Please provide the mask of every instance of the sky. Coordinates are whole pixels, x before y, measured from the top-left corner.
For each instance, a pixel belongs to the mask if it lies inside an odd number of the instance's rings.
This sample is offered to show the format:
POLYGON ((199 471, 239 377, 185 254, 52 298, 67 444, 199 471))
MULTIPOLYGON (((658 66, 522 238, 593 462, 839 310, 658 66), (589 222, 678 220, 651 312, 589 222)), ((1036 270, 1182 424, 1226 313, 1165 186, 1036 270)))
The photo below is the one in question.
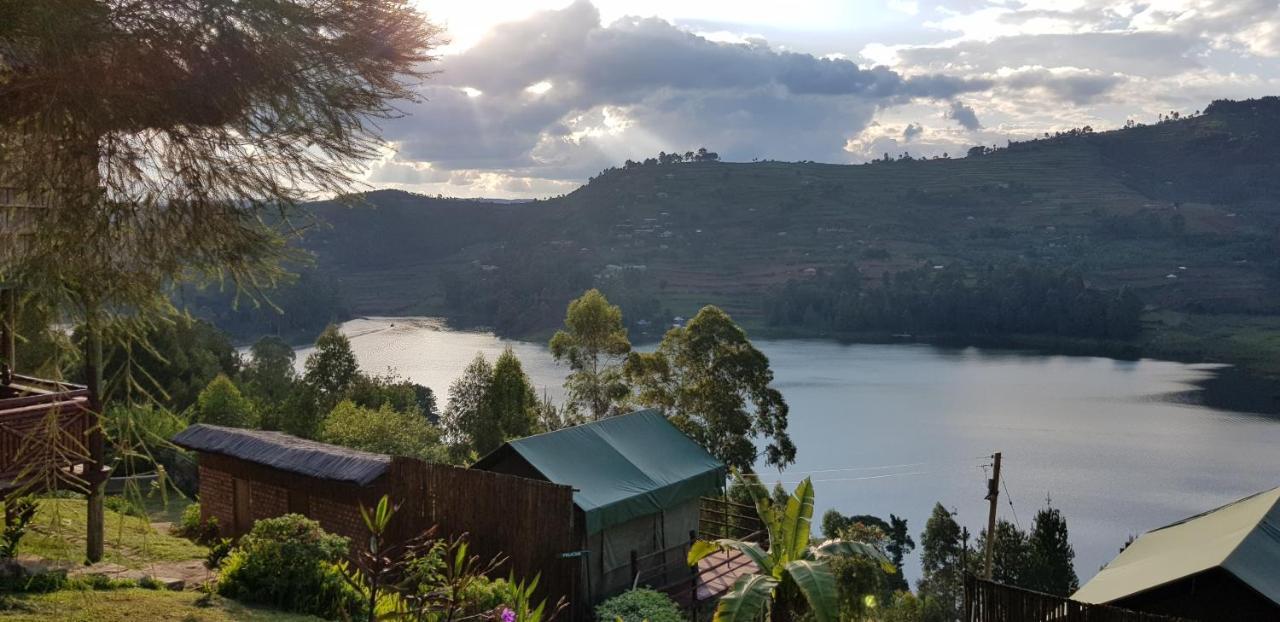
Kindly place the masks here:
POLYGON ((1195 113, 1213 100, 1280 95, 1280 0, 1159 0, 1121 3, 1078 0, 791 0, 784 2, 708 0, 484 0, 452 1, 414 0, 431 21, 445 29, 434 74, 418 87, 423 101, 402 105, 403 116, 381 124, 392 149, 367 172, 368 186, 461 197, 528 198, 567 194, 603 169, 666 151, 683 153, 704 146, 729 161, 765 159, 859 164, 884 154, 957 155, 978 144, 996 145, 1088 124, 1102 131, 1130 121, 1153 122, 1161 112, 1195 113))

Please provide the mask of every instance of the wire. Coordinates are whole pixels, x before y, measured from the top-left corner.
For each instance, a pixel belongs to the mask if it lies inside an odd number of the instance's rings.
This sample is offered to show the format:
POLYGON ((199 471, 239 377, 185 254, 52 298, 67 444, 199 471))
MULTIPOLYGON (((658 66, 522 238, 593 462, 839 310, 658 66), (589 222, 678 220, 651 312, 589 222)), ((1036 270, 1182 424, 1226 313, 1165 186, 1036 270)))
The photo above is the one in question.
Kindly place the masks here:
POLYGON ((1007 486, 1007 478, 1002 478, 1001 483, 1005 491, 1006 498, 1018 528, 1021 530, 1021 527, 1011 495, 1007 486))
MULTIPOLYGON (((885 465, 873 466, 852 466, 807 470, 793 470, 789 469, 784 473, 788 475, 809 475, 827 473, 885 470, 927 466, 938 466, 963 462, 968 463, 969 459, 938 462, 921 462, 885 465)), ((763 479, 759 473, 742 473, 741 476, 763 479)))
MULTIPOLYGON (((905 476, 925 475, 931 473, 927 471, 912 471, 914 472, 894 473, 869 476, 845 478, 838 478, 811 480, 811 483, 825 483, 842 482, 863 481, 905 476)), ((787 481, 783 482, 777 482, 786 485, 792 485, 799 484, 799 481, 787 481)))

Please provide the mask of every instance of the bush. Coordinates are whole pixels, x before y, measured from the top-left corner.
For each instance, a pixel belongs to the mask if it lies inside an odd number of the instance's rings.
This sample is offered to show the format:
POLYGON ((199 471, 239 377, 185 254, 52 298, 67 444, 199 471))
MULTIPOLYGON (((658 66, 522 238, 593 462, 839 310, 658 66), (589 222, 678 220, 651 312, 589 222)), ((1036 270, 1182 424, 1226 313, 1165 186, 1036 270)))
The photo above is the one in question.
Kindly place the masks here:
POLYGON ((348 539, 327 533, 314 521, 294 513, 276 518, 260 520, 223 561, 217 591, 220 595, 246 602, 264 604, 289 611, 331 618, 361 615, 363 605, 360 595, 345 582, 340 564, 348 550, 348 539))
POLYGON ((0 537, 0 560, 10 560, 15 556, 19 544, 39 508, 34 499, 28 496, 11 498, 6 500, 6 512, 11 518, 4 527, 0 537))
POLYGON ((186 507, 173 531, 174 534, 200 544, 209 544, 218 541, 220 534, 218 523, 216 517, 210 517, 206 520, 202 519, 200 503, 195 502, 186 507))
POLYGON ((612 622, 619 620, 626 622, 682 622, 684 618, 677 605, 665 594, 649 589, 634 589, 609 599, 596 608, 596 619, 602 622, 612 622))
POLYGON ((234 549, 234 541, 229 538, 221 538, 209 544, 209 551, 204 562, 205 567, 211 570, 215 570, 219 568, 224 560, 234 549))
POLYGON ((7 575, 0 579, 0 593, 47 593, 61 590, 67 587, 68 579, 64 571, 52 571, 28 575, 23 574, 7 575))
POLYGON ((127 516, 139 518, 146 518, 147 514, 145 510, 142 506, 136 499, 123 496, 117 496, 113 495, 104 497, 104 507, 108 510, 115 512, 123 516, 127 516))

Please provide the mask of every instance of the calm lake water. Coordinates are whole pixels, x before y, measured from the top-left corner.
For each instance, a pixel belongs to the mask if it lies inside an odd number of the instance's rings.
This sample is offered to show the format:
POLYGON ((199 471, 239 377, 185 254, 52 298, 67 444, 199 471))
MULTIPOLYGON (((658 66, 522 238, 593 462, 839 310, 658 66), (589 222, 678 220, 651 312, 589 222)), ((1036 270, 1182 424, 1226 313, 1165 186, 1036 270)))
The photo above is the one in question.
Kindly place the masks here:
MULTIPOLYGON (((1189 403, 1187 395, 1219 367, 1149 360, 1133 361, 916 345, 858 345, 819 340, 756 341, 771 360, 776 384, 791 407, 790 432, 798 448, 797 463, 782 473, 760 467, 770 480, 792 483, 809 474, 815 483, 818 515, 832 507, 846 513, 906 516, 916 541, 936 501, 958 512, 957 519, 975 534, 986 524, 984 457, 1001 450, 1007 491, 1002 490, 1000 515, 1029 529, 1033 514, 1049 498, 1066 515, 1082 583, 1115 554, 1126 538, 1280 484, 1280 418, 1214 409, 1189 403)), ((435 390, 442 407, 449 385, 478 351, 492 360, 508 345, 514 349, 535 385, 560 401, 565 368, 555 364, 544 344, 502 340, 490 334, 450 331, 438 322, 419 318, 364 318, 343 325, 365 371, 394 371, 435 390)), ((920 574, 915 555, 905 568, 912 585, 920 574)), ((308 352, 299 350, 299 365, 308 352)))

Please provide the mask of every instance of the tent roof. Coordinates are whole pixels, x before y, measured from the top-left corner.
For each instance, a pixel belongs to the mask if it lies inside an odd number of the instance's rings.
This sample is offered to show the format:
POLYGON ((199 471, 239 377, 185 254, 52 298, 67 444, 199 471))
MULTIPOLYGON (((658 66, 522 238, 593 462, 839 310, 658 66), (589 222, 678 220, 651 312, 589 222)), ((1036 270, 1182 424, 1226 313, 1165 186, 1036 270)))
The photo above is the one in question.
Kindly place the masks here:
POLYGON ((574 487, 574 503, 585 513, 586 533, 591 534, 642 516, 651 515, 702 495, 711 494, 723 485, 727 467, 672 425, 658 410, 644 410, 633 413, 508 442, 476 463, 473 468, 488 470, 514 453, 520 456, 549 481, 574 487))
POLYGON ((280 432, 244 429, 195 423, 173 437, 172 443, 188 449, 219 454, 314 478, 366 485, 387 471, 391 461, 390 456, 356 450, 299 438, 280 432))
POLYGON ((1147 533, 1133 542, 1075 594, 1072 599, 1088 603, 1107 603, 1212 569, 1220 567, 1280 606, 1280 486, 1147 533))

